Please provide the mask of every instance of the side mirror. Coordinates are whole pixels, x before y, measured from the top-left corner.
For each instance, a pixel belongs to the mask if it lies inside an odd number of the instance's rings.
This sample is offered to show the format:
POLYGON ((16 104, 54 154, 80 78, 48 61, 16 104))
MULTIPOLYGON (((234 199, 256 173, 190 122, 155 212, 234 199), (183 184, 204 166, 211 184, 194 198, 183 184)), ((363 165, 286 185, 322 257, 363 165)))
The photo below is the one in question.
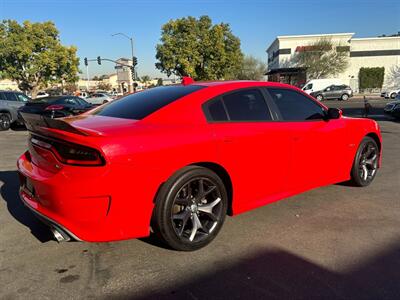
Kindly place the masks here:
POLYGON ((331 119, 339 119, 342 115, 342 111, 340 109, 334 108, 329 108, 327 112, 326 113, 327 118, 328 120, 331 119))

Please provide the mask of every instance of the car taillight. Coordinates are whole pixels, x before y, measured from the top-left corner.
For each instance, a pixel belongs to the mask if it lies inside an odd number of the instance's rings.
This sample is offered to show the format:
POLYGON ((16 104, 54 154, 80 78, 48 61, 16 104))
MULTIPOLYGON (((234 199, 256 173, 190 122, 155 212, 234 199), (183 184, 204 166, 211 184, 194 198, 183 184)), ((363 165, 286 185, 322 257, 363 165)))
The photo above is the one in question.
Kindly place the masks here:
POLYGON ((62 105, 50 105, 46 107, 45 110, 60 110, 64 109, 64 106, 62 105))
POLYGON ((62 141, 49 140, 45 140, 39 137, 35 136, 30 138, 30 140, 33 145, 43 148, 52 152, 56 157, 60 161, 65 164, 73 165, 90 166, 100 166, 105 164, 105 162, 101 155, 97 150, 84 146, 62 141))

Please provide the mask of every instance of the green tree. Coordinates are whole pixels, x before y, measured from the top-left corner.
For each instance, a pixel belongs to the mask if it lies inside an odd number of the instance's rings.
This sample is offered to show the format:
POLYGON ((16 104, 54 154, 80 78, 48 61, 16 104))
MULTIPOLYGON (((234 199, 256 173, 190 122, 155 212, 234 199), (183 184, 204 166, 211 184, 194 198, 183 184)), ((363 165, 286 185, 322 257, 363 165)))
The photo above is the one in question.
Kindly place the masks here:
POLYGON ((262 80, 266 71, 266 66, 261 60, 257 59, 252 56, 245 56, 243 60, 241 68, 238 73, 236 77, 241 80, 262 80))
POLYGON ((147 83, 151 80, 150 76, 146 75, 145 75, 141 77, 140 81, 143 83, 144 83, 145 86, 147 86, 147 83))
POLYGON ((160 70, 168 75, 174 74, 178 76, 190 76, 196 80, 206 80, 233 79, 240 69, 243 57, 240 47, 240 40, 232 34, 229 24, 223 23, 213 25, 211 19, 207 16, 202 16, 198 19, 190 17, 172 20, 162 26, 161 43, 156 46, 156 67, 160 70))
POLYGON ((34 23, 27 21, 21 24, 13 20, 3 20, 0 24, 0 72, 3 78, 7 78, 16 81, 21 90, 32 93, 33 99, 39 90, 45 88, 51 83, 72 83, 78 80, 78 70, 79 61, 76 55, 76 48, 72 46, 69 47, 61 45, 58 31, 52 22, 34 23))
POLYGON ((163 79, 162 78, 158 78, 157 81, 157 86, 163 86, 163 79))
POLYGON ((370 68, 362 67, 359 71, 359 89, 362 90, 369 88, 382 88, 383 83, 384 79, 385 68, 383 67, 374 67, 370 68))
POLYGON ((312 79, 325 78, 330 76, 334 76, 344 71, 348 66, 349 51, 348 48, 343 46, 334 44, 330 39, 321 39, 311 44, 301 48, 293 58, 293 61, 296 66, 305 68, 306 70, 308 79, 312 79))
POLYGON ((109 91, 113 88, 112 87, 110 83, 103 82, 99 82, 97 85, 97 89, 100 90, 105 91, 109 91))

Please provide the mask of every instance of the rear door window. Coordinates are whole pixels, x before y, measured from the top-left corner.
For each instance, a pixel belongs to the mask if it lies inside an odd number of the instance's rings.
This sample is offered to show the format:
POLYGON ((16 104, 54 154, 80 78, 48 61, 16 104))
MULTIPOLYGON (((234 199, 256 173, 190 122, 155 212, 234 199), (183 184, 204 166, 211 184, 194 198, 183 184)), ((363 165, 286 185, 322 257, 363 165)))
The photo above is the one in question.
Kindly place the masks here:
POLYGON ((14 93, 10 92, 5 92, 4 95, 5 93, 5 97, 7 101, 17 101, 17 98, 14 93))
POLYGON ((272 120, 272 118, 265 100, 260 90, 256 89, 249 89, 228 94, 222 97, 223 103, 225 105, 229 120, 232 121, 265 121, 272 120))

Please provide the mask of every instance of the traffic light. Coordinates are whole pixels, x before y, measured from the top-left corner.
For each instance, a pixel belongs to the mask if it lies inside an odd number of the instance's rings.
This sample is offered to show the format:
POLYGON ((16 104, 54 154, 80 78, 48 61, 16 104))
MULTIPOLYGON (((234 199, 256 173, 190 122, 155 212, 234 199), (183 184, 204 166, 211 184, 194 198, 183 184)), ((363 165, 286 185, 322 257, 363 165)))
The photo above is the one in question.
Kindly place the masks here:
POLYGON ((134 57, 132 57, 132 62, 133 66, 136 66, 137 64, 137 57, 132 56, 134 57))
POLYGON ((88 60, 86 56, 84 59, 84 62, 85 66, 88 66, 88 60))
POLYGON ((99 55, 97 58, 97 62, 100 66, 101 64, 101 58, 99 55))
POLYGON ((135 69, 134 66, 132 66, 130 67, 131 71, 131 77, 134 82, 136 79, 135 73, 135 69))

